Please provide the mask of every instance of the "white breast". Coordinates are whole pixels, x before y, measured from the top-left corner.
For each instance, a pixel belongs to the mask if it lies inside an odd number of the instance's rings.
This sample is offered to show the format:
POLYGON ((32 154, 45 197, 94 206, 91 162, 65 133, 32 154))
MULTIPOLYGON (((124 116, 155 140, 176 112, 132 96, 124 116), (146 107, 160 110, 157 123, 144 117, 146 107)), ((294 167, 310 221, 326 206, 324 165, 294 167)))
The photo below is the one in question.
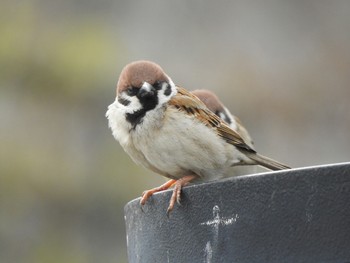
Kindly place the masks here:
POLYGON ((164 108, 155 109, 147 113, 142 122, 133 130, 124 117, 123 110, 112 104, 107 111, 108 120, 114 136, 125 150, 132 158, 135 162, 163 175, 168 177, 177 179, 194 172, 206 181, 222 177, 225 172, 234 162, 238 162, 239 153, 233 146, 228 144, 223 140, 217 136, 215 132, 198 121, 194 121, 194 117, 186 115, 173 108, 168 108, 165 114, 164 108))

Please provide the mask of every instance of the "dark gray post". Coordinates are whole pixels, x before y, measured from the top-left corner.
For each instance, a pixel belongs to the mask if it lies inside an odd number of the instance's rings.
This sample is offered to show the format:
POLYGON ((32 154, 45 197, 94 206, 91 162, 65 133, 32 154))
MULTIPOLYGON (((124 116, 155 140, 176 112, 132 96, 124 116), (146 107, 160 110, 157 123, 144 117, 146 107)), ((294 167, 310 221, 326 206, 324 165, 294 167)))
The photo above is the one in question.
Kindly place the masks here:
POLYGON ((175 208, 168 218, 166 212, 171 191, 155 194, 144 207, 142 212, 138 199, 129 202, 125 207, 125 214, 129 263, 182 262, 229 262, 252 263, 272 262, 343 263, 350 262, 350 163, 344 163, 283 171, 236 177, 214 182, 186 187, 182 193, 182 205, 175 208))

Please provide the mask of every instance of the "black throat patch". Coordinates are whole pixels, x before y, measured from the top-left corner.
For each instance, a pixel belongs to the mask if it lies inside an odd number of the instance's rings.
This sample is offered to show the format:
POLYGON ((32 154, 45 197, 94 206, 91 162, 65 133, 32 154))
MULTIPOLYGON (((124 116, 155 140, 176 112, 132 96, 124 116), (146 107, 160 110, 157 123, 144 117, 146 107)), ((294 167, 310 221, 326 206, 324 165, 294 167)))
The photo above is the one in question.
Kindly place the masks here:
POLYGON ((148 111, 152 110, 157 106, 158 102, 158 97, 156 92, 155 95, 151 97, 139 98, 142 108, 132 113, 127 113, 126 116, 126 120, 132 125, 133 129, 135 129, 137 125, 141 123, 143 119, 143 118, 148 111))

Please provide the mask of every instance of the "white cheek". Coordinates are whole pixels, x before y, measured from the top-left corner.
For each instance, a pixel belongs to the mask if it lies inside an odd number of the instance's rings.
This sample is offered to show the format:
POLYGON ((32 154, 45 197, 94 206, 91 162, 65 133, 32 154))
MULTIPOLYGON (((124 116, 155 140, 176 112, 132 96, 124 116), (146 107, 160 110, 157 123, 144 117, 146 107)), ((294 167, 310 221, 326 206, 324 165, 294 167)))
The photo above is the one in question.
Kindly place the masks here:
POLYGON ((128 143, 129 135, 129 131, 131 127, 129 123, 126 121, 125 117, 126 109, 128 108, 123 105, 122 105, 116 100, 115 102, 108 106, 108 109, 106 113, 106 116, 108 120, 108 124, 112 131, 112 133, 116 140, 118 140, 122 146, 127 144, 128 143))
POLYGON ((171 94, 169 97, 172 97, 177 94, 177 91, 176 86, 173 81, 172 81, 170 77, 168 77, 170 86, 171 86, 171 91, 172 89, 171 94))
POLYGON ((175 95, 176 95, 177 91, 176 87, 172 80, 168 77, 170 86, 171 86, 171 92, 169 96, 164 95, 164 93, 167 87, 167 84, 165 83, 163 84, 161 89, 158 93, 158 98, 159 102, 158 105, 160 106, 167 102, 175 95))
POLYGON ((135 96, 129 97, 131 96, 121 96, 131 102, 127 106, 121 105, 120 105, 126 113, 132 113, 136 111, 141 109, 142 107, 142 106, 138 98, 135 96))
MULTIPOLYGON (((237 131, 238 127, 235 119, 226 107, 224 107, 224 110, 226 115, 230 120, 230 125, 229 125, 233 130, 237 131)), ((220 114, 220 117, 223 119, 225 119, 225 115, 224 114, 220 114)))

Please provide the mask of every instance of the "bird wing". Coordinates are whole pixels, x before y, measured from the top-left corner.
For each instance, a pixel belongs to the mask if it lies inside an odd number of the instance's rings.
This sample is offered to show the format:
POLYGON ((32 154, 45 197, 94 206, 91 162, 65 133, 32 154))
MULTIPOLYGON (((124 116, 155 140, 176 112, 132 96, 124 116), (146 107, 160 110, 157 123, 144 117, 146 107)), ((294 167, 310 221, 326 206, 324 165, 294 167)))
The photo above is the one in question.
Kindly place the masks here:
POLYGON ((178 92, 169 102, 169 106, 170 105, 174 107, 188 115, 194 117, 208 127, 216 131, 217 134, 227 142, 237 147, 241 150, 250 152, 255 154, 255 152, 243 139, 237 132, 233 130, 220 118, 208 109, 202 101, 185 89, 177 86, 178 92))

